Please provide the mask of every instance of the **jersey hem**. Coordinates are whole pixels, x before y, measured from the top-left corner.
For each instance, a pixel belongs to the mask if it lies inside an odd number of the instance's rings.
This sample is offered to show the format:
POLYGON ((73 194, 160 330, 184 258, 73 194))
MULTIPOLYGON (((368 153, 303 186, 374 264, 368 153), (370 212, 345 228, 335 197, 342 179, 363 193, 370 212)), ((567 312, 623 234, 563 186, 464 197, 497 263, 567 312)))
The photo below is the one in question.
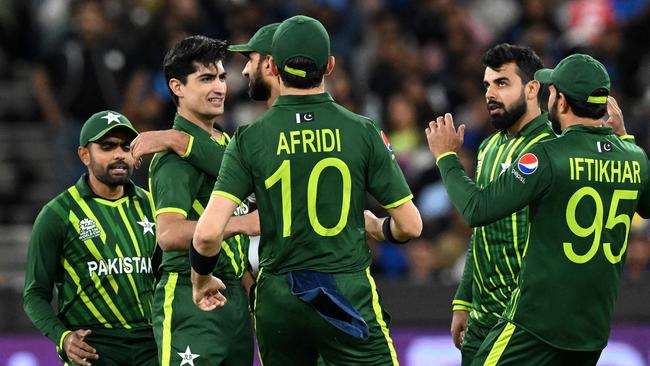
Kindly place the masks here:
POLYGON ((448 156, 453 155, 457 155, 457 153, 455 152, 452 151, 441 154, 439 157, 436 158, 436 166, 440 160, 448 156))
POLYGON ((383 208, 388 209, 397 207, 401 205, 407 201, 413 199, 413 194, 411 194, 399 200, 394 202, 387 205, 382 205, 383 208))
POLYGON ((186 218, 188 215, 186 211, 182 209, 178 208, 170 207, 166 207, 168 208, 163 208, 156 210, 155 214, 157 218, 157 216, 163 213, 175 213, 180 214, 186 218))
POLYGON ((63 344, 65 337, 69 334, 73 332, 69 330, 65 330, 60 337, 59 344, 59 348, 64 349, 63 344))
POLYGON ((222 196, 223 197, 231 200, 237 204, 238 205, 242 204, 241 203, 241 200, 240 200, 235 196, 229 193, 223 191, 217 190, 216 190, 212 192, 212 195, 222 196))
POLYGON ((189 156, 192 150, 194 140, 194 136, 185 132, 181 131, 183 133, 184 133, 189 136, 189 140, 187 148, 183 155, 181 155, 181 158, 185 159, 186 158, 189 156))
POLYGON ((568 351, 585 352, 593 352, 602 350, 607 346, 607 341, 603 346, 599 347, 589 348, 590 347, 582 348, 577 348, 561 346, 554 343, 545 339, 537 334, 526 327, 521 325, 521 323, 508 319, 504 319, 504 320, 511 323, 520 328, 541 341, 552 347, 559 349, 568 351))

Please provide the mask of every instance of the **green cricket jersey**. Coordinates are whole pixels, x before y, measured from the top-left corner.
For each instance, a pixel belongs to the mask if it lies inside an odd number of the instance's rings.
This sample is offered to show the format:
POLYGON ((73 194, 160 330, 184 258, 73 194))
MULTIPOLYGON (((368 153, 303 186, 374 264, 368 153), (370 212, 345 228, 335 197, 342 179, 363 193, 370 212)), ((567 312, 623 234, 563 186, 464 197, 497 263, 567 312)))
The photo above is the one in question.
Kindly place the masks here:
MULTIPOLYGON (((528 232, 528 209, 524 208, 509 216, 487 225, 473 228, 473 234, 467 256, 462 279, 453 302, 455 310, 471 310, 470 315, 475 322, 486 328, 494 326, 503 312, 516 285, 524 248, 528 232)), ((517 158, 537 143, 555 137, 545 112, 529 122, 515 136, 509 136, 506 130, 496 132, 483 141, 478 151, 475 180, 478 188, 483 188, 506 171, 517 158)))
POLYGON ((568 350, 595 351, 605 347, 610 330, 613 309, 618 290, 618 282, 625 258, 631 219, 635 211, 644 217, 650 216, 649 165, 645 152, 633 143, 623 141, 613 134, 611 128, 577 125, 567 128, 559 138, 536 144, 500 177, 483 189, 477 188, 465 174, 458 160, 451 155, 442 156, 438 162, 445 185, 454 204, 472 226, 485 225, 529 205, 530 228, 517 286, 504 313, 505 318, 555 347, 568 350))
POLYGON ((151 259, 156 243, 152 201, 149 193, 131 183, 125 185, 125 196, 115 201, 111 201, 97 197, 88 186, 86 173, 77 183, 45 205, 35 221, 29 245, 24 293, 24 309, 37 328, 57 345, 61 346, 62 339, 68 330, 83 328, 108 328, 127 329, 150 326, 152 303, 155 280, 151 265, 151 259), (58 312, 52 310, 51 301, 54 286, 58 294, 58 312))
POLYGON ((305 269, 324 272, 351 272, 365 269, 372 262, 365 235, 363 214, 367 189, 385 208, 395 207, 411 199, 412 195, 385 136, 369 119, 352 113, 334 102, 328 93, 301 96, 291 95, 280 96, 271 108, 254 123, 238 129, 226 152, 214 194, 219 194, 238 202, 253 192, 256 196, 261 224, 260 264, 266 272, 279 274, 294 270, 305 269))
MULTIPOLYGON (((155 155, 150 165, 149 178, 150 186, 156 209, 156 216, 165 212, 172 212, 181 214, 190 220, 198 220, 209 200, 215 181, 214 177, 196 167, 173 152, 169 151, 155 155)), ((244 235, 236 235, 225 240, 222 244, 224 252, 215 268, 214 273, 224 280, 233 280, 240 279, 247 268, 248 264, 247 256, 249 245, 249 238, 244 235)), ((190 269, 188 251, 168 251, 163 253, 161 268, 162 272, 174 272, 189 275, 190 269)), ((195 138, 205 139, 210 138, 210 134, 181 116, 177 114, 175 118, 173 128, 189 134, 195 138)), ((215 141, 224 152, 229 138, 223 130, 221 140, 215 141)), ((235 214, 243 214, 248 213, 248 203, 245 199, 235 214)), ((214 157, 209 157, 210 161, 218 160, 214 157)))

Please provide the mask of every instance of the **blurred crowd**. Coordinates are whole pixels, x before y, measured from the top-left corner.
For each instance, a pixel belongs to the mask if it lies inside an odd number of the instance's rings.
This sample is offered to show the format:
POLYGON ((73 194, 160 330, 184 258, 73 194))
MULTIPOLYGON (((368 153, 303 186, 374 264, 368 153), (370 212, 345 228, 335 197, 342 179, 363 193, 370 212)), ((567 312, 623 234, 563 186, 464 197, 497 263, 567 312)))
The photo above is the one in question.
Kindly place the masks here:
MULTIPOLYGON (((456 121, 467 124, 464 151, 460 154, 468 171, 472 171, 477 145, 493 131, 486 109, 482 83, 483 69, 480 58, 486 49, 501 41, 531 46, 550 68, 563 57, 574 52, 589 53, 605 64, 612 78, 613 93, 624 111, 627 130, 649 152, 650 136, 646 123, 650 118, 650 44, 646 38, 650 31, 650 1, 644 0, 317 0, 1 0, 0 15, 0 124, 17 129, 23 121, 38 121, 51 132, 53 153, 59 154, 61 189, 83 172, 75 154, 80 124, 97 110, 112 109, 123 112, 141 130, 170 128, 175 107, 167 90, 161 64, 166 49, 187 35, 202 34, 236 43, 246 42, 259 27, 300 13, 320 19, 331 33, 333 54, 337 57, 335 72, 327 80, 327 87, 337 102, 358 113, 369 116, 385 130, 414 193, 425 223, 423 237, 403 247, 372 242, 376 273, 417 282, 437 281, 454 284, 460 276, 471 231, 451 206, 426 146, 423 130, 428 121, 445 112, 453 113, 456 121)), ((265 105, 248 101, 247 82, 240 74, 246 59, 236 54, 227 59, 228 91, 225 114, 220 122, 230 131, 240 124, 248 123, 265 110, 265 105)), ((639 278, 649 273, 650 253, 647 224, 640 220, 635 223, 628 246, 628 278, 639 278)), ((23 188, 40 175, 26 170, 20 159, 7 159, 23 188)), ((15 187, 0 186, 0 201, 16 196, 15 187)), ((146 187, 146 169, 141 169, 135 179, 146 187)))

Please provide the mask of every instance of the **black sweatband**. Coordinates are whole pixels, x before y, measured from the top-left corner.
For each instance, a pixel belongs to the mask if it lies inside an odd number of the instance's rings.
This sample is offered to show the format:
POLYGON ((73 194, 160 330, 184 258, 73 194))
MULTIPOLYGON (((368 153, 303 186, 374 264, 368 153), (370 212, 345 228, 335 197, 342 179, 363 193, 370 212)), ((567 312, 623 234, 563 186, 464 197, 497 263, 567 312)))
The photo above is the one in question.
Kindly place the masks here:
POLYGON ((212 256, 205 256, 199 253, 194 246, 193 243, 190 243, 189 254, 190 263, 193 270, 200 275, 207 275, 211 274, 215 267, 217 263, 221 250, 216 255, 212 256))
POLYGON ((388 216, 384 221, 382 226, 382 230, 384 235, 385 240, 395 244, 402 244, 406 243, 411 240, 409 239, 403 241, 400 241, 394 238, 391 231, 390 226, 391 216, 388 216))

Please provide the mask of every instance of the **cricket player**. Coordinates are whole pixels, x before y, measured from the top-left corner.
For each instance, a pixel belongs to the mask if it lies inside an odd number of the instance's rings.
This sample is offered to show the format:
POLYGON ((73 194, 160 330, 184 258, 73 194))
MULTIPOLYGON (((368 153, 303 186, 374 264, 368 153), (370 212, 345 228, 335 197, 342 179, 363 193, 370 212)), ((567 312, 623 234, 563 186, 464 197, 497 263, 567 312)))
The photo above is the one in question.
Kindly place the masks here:
MULTIPOLYGON (((215 273, 227 283, 230 302, 220 311, 208 313, 200 311, 191 301, 190 267, 188 253, 197 220, 204 210, 215 182, 215 178, 171 151, 155 155, 150 166, 150 185, 156 208, 158 242, 163 251, 161 269, 162 277, 157 286, 154 301, 153 325, 159 352, 159 361, 162 366, 190 363, 194 365, 252 365, 253 337, 248 308, 248 298, 242 282, 247 270, 248 235, 259 235, 259 220, 256 213, 249 214, 246 199, 237 209, 237 217, 230 221, 222 246, 225 253, 215 268, 215 273)), ((167 53, 164 62, 164 70, 170 91, 178 107, 173 128, 196 138, 213 139, 221 149, 220 155, 206 156, 214 164, 218 164, 229 140, 228 136, 214 120, 223 113, 226 93, 226 75, 222 63, 226 50, 225 42, 201 36, 191 36, 182 40, 167 53)))
POLYGON ((153 203, 148 192, 130 182, 134 161, 129 151, 129 144, 138 133, 125 116, 113 111, 102 111, 91 116, 84 124, 80 132, 78 154, 88 171, 76 183, 44 206, 34 224, 29 245, 24 293, 24 311, 39 330, 56 344, 59 354, 66 364, 88 365, 157 365, 156 346, 151 325, 151 310, 155 280, 151 260, 156 244, 153 203), (56 313, 50 304, 55 287, 58 295, 56 313))
POLYGON ((649 168, 646 153, 635 144, 619 139, 602 119, 606 112, 610 83, 609 77, 603 65, 588 55, 574 54, 561 61, 555 69, 545 69, 535 72, 535 80, 549 85, 550 95, 548 103, 550 120, 563 134, 558 138, 537 144, 519 158, 498 178, 488 186, 479 188, 467 177, 454 152, 462 142, 464 126, 455 131, 451 114, 436 119, 426 131, 430 149, 435 157, 451 200, 471 226, 482 226, 529 205, 530 226, 517 285, 499 322, 489 333, 475 356, 472 365, 595 365, 608 339, 620 275, 625 259, 631 219, 636 211, 643 217, 650 216, 649 168))
MULTIPOLYGON (((224 149, 211 137, 201 136, 194 136, 175 129, 169 129, 160 131, 148 131, 140 133, 131 145, 131 151, 137 163, 143 155, 171 150, 201 170, 216 178, 220 167, 224 149)), ((232 45, 228 46, 228 51, 240 53, 247 57, 248 61, 242 73, 249 81, 249 88, 248 93, 252 100, 263 101, 270 107, 279 94, 279 81, 271 74, 269 61, 272 39, 275 32, 280 23, 273 23, 260 28, 246 44, 232 45)))
POLYGON ((205 311, 228 305, 221 281, 210 274, 213 266, 223 254, 219 244, 230 215, 243 199, 254 192, 257 199, 262 231, 260 250, 261 271, 258 276, 254 314, 261 357, 264 365, 315 365, 320 354, 327 365, 397 365, 397 359, 377 290, 369 271, 371 259, 365 237, 366 232, 376 238, 402 243, 420 234, 422 226, 420 215, 412 201, 412 194, 396 162, 385 135, 367 118, 351 113, 335 103, 324 89, 323 77, 331 73, 335 60, 329 54, 329 36, 320 21, 304 16, 295 16, 284 21, 276 31, 273 39, 271 66, 274 74, 280 77, 280 95, 270 109, 252 124, 239 128, 228 147, 212 197, 198 224, 190 254, 193 270, 194 302, 205 311), (367 190, 389 211, 390 217, 380 219, 363 210, 367 190))
MULTIPOLYGON (((543 67, 542 62, 532 49, 516 45, 500 44, 488 50, 483 57, 485 67, 483 83, 485 87, 485 99, 491 122, 497 131, 486 138, 480 145, 477 156, 475 180, 478 188, 484 187, 504 173, 517 158, 537 143, 555 137, 546 113, 542 113, 540 106, 541 84, 533 78, 535 72, 543 67)), ((461 349, 463 366, 470 365, 476 352, 490 330, 497 322, 503 312, 516 285, 528 231, 528 208, 524 208, 491 224, 474 228, 466 259, 463 275, 453 302, 453 315, 451 331, 455 345, 461 349)))

